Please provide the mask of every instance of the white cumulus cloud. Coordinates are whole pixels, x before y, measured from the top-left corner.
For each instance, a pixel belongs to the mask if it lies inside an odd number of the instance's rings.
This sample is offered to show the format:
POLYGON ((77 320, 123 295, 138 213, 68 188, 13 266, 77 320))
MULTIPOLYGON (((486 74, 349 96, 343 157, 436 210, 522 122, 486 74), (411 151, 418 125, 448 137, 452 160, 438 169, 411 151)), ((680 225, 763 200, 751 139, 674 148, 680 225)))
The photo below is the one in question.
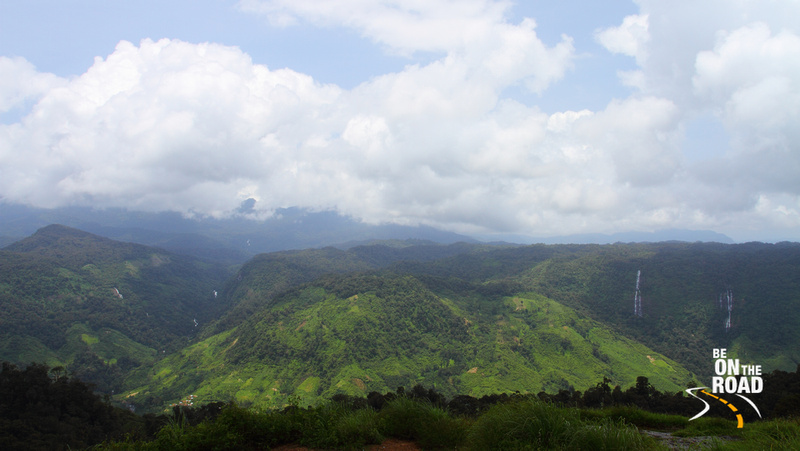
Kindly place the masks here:
POLYGON ((0 56, 0 112, 5 112, 20 106, 25 102, 31 100, 37 100, 41 95, 54 88, 64 84, 67 81, 52 74, 38 72, 32 63, 20 57, 11 58, 4 56, 0 56))

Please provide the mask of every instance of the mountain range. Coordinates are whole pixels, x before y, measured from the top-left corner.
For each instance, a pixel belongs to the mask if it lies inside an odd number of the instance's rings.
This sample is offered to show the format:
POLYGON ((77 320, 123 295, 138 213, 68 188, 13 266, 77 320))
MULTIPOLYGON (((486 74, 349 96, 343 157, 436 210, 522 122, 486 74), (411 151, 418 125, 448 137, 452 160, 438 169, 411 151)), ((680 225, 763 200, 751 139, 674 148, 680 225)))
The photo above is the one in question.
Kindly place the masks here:
POLYGON ((771 369, 793 370, 800 361, 800 314, 797 307, 800 302, 800 243, 736 244, 685 242, 547 245, 484 244, 473 242, 438 244, 423 240, 385 240, 344 246, 260 253, 240 264, 113 240, 67 226, 49 225, 0 251, 0 359, 23 364, 35 361, 64 366, 119 401, 146 411, 157 411, 192 394, 200 401, 227 400, 262 407, 280 406, 297 399, 310 403, 339 393, 359 395, 422 383, 449 395, 587 389, 606 378, 626 388, 645 375, 657 389, 675 391, 708 379, 713 372, 711 350, 724 346, 733 357, 771 369), (638 273, 643 313, 633 313, 638 273))
POLYGON ((41 209, 0 202, 0 247, 30 235, 40 228, 56 223, 76 228, 116 240, 154 246, 176 252, 230 264, 243 263, 258 253, 332 246, 344 249, 377 240, 398 240, 417 239, 442 244, 461 242, 503 242, 527 244, 608 244, 618 242, 652 242, 673 241, 734 243, 731 238, 717 232, 673 229, 650 232, 630 232, 611 234, 588 234, 546 237, 537 237, 534 231, 527 235, 484 235, 473 237, 424 226, 406 226, 391 224, 368 224, 332 211, 314 211, 298 208, 284 208, 276 210, 271 216, 260 218, 246 208, 227 218, 187 217, 176 212, 147 213, 117 209, 95 209, 84 207, 67 207, 51 209, 41 209))

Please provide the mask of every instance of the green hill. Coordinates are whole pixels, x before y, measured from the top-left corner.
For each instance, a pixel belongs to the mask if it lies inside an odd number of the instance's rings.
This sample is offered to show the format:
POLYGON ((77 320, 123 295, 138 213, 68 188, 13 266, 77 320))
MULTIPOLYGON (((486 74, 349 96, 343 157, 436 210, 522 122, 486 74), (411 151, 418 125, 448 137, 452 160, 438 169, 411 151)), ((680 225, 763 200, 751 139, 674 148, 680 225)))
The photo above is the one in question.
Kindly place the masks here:
POLYGON ((509 294, 519 291, 537 292, 568 306, 677 361, 700 376, 710 376, 709 351, 716 346, 733 350, 733 354, 749 362, 763 365, 765 371, 776 369, 792 371, 800 361, 800 286, 800 243, 761 243, 729 244, 676 242, 602 245, 534 245, 459 256, 423 263, 401 263, 400 269, 435 284, 452 285, 452 281, 467 282, 478 286, 484 292, 496 291, 509 294), (643 317, 633 316, 633 301, 637 273, 641 269, 641 292, 643 299, 643 317), (726 330, 727 309, 719 304, 719 296, 730 289, 733 294, 732 327, 726 330))
POLYGON ((195 394, 199 402, 233 399, 240 403, 264 407, 281 406, 294 397, 311 404, 338 393, 364 396, 372 391, 380 392, 421 383, 448 395, 465 394, 478 395, 518 391, 525 393, 575 388, 586 389, 606 377, 623 386, 632 385, 638 375, 647 375, 656 387, 677 392, 694 377, 677 363, 629 339, 619 337, 608 328, 534 292, 481 300, 498 304, 490 315, 475 310, 472 300, 437 296, 413 276, 384 273, 367 274, 325 277, 284 294, 235 329, 210 337, 156 364, 154 368, 132 378, 141 384, 124 395, 131 402, 149 407, 195 394))
POLYGON ((158 354, 164 355, 185 345, 199 330, 194 321, 203 324, 219 314, 221 306, 216 305, 213 292, 221 287, 228 273, 220 266, 146 246, 117 242, 63 226, 53 225, 42 229, 30 237, 12 244, 0 252, 0 359, 23 364, 35 361, 56 365, 68 365, 71 371, 105 389, 119 386, 123 374, 135 367, 152 364, 158 354))
POLYGON ((224 315, 210 328, 206 330, 206 334, 220 332, 236 326, 270 302, 274 296, 302 284, 310 282, 324 275, 363 272, 385 267, 400 262, 427 262, 467 254, 479 254, 498 249, 494 246, 459 243, 448 245, 439 245, 418 240, 384 240, 368 244, 355 246, 346 251, 331 247, 293 251, 283 251, 257 255, 246 264, 242 266, 235 276, 229 279, 225 285, 220 303, 226 307, 224 315))
POLYGON ((596 245, 539 245, 498 248, 466 244, 446 246, 362 246, 345 251, 330 249, 263 255, 244 266, 225 291, 233 305, 251 305, 235 324, 159 363, 153 372, 129 379, 143 402, 152 404, 152 399, 176 400, 189 392, 210 399, 232 399, 259 405, 279 405, 294 395, 310 401, 337 393, 361 394, 421 383, 448 393, 484 394, 500 391, 552 391, 572 387, 583 390, 606 377, 621 385, 632 384, 637 375, 647 376, 659 390, 680 390, 694 377, 706 381, 712 371, 710 352, 714 347, 726 347, 746 362, 762 364, 764 371, 793 369, 797 365, 800 292, 795 275, 800 273, 800 245, 791 243, 730 245, 692 243, 596 245), (632 314, 637 271, 642 270, 643 316, 632 314), (730 328, 725 327, 728 311, 718 305, 720 293, 730 289, 735 293, 730 328))

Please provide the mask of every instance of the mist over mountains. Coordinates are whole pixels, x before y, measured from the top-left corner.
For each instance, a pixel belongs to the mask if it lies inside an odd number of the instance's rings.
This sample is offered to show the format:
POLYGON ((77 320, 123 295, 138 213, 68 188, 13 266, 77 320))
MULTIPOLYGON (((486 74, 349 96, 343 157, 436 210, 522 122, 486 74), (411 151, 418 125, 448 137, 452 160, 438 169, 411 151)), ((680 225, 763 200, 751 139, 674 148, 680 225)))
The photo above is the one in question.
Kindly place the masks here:
POLYGON ((732 239, 716 232, 673 229, 653 232, 633 232, 609 234, 586 234, 550 237, 536 237, 534 232, 530 235, 488 235, 472 237, 424 226, 406 226, 394 224, 371 225, 341 215, 333 211, 312 211, 300 208, 286 208, 277 210, 271 218, 257 219, 247 215, 247 206, 243 205, 241 215, 222 219, 206 217, 188 218, 176 212, 147 213, 118 209, 101 210, 83 207, 68 207, 52 209, 40 209, 19 205, 0 203, 0 247, 30 235, 40 228, 53 224, 62 224, 116 240, 154 246, 194 256, 232 263, 241 263, 259 253, 293 249, 301 249, 334 246, 344 249, 375 240, 412 239, 441 244, 460 242, 501 242, 525 244, 606 244, 618 242, 650 242, 673 241, 734 243, 732 239))
POLYGON ((535 237, 519 235, 507 235, 493 236, 494 240, 500 240, 513 243, 530 244, 540 243, 545 244, 599 244, 678 241, 689 242, 714 242, 732 244, 736 241, 724 234, 712 231, 703 230, 666 229, 652 232, 622 232, 610 234, 595 233, 591 234, 580 234, 546 237, 535 237))
POLYGON ((293 249, 300 249, 338 245, 346 247, 352 243, 380 239, 418 239, 447 244, 460 241, 475 242, 473 238, 424 226, 412 227, 391 224, 383 225, 369 225, 330 211, 315 212, 298 208, 278 209, 272 217, 262 220, 254 219, 244 214, 224 219, 216 219, 207 217, 187 218, 176 212, 147 213, 116 209, 98 210, 80 207, 60 208, 50 210, 0 204, 0 234, 7 242, 30 235, 40 228, 55 222, 117 240, 155 246, 200 257, 239 263, 259 253, 293 249))

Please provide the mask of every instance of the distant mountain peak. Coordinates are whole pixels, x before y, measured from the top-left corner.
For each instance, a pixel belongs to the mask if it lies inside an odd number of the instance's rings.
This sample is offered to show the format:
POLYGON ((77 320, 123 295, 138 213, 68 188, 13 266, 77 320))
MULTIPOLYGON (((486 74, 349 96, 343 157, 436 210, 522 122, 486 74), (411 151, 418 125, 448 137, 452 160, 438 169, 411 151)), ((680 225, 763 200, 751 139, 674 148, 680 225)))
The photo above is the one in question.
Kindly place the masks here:
POLYGON ((78 236, 82 237, 97 236, 79 229, 78 229, 60 224, 51 224, 37 230, 32 236, 78 236))
POLYGON ((113 243, 113 240, 105 238, 77 229, 59 224, 52 224, 41 228, 32 235, 10 245, 5 249, 17 252, 30 252, 50 247, 60 242, 63 244, 67 242, 77 243, 79 241, 92 241, 113 243))
POLYGON ((33 235, 9 245, 3 250, 21 253, 33 254, 56 259, 63 265, 67 267, 81 267, 86 264, 107 261, 135 258, 152 253, 155 248, 149 248, 143 245, 116 241, 74 228, 58 224, 53 224, 37 230, 33 235))

